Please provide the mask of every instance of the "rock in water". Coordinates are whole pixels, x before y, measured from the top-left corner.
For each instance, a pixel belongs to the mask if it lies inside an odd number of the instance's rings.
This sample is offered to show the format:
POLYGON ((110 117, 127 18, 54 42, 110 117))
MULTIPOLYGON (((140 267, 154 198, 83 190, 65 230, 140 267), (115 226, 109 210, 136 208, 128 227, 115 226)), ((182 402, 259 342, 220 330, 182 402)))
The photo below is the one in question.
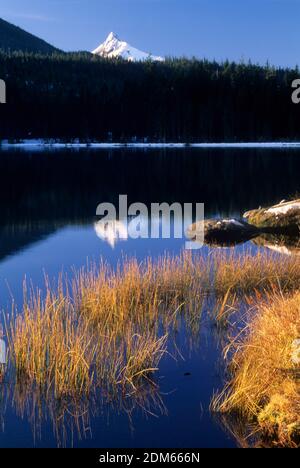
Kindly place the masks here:
POLYGON ((300 221, 300 199, 299 199, 287 202, 282 202, 279 204, 266 208, 260 208, 246 212, 243 217, 251 224, 263 230, 290 232, 299 233, 300 221))
POLYGON ((212 219, 198 222, 190 226, 187 231, 187 236, 192 240, 196 238, 196 233, 204 230, 204 235, 205 243, 222 246, 225 245, 233 245, 247 241, 255 237, 259 234, 259 230, 254 226, 242 220, 232 219, 212 219))

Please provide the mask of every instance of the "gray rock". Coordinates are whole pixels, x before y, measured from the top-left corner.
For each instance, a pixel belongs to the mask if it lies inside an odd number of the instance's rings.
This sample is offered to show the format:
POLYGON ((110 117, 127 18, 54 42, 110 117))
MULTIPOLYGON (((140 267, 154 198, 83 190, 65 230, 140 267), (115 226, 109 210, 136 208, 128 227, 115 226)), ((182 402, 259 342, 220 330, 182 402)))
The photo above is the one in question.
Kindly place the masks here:
POLYGON ((245 242, 259 235, 259 229, 252 225, 242 220, 231 218, 233 219, 211 219, 195 223, 188 228, 187 232, 187 236, 192 240, 196 238, 197 232, 204 232, 204 237, 205 243, 213 245, 233 245, 245 242))

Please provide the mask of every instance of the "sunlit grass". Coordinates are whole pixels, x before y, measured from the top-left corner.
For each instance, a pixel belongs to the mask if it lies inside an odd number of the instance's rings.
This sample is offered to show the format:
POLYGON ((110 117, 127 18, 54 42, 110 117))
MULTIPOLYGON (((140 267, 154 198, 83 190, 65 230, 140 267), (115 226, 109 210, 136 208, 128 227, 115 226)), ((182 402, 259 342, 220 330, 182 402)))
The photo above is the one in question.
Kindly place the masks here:
POLYGON ((275 444, 291 446, 300 445, 300 355, 298 362, 295 358, 294 342, 300 337, 300 293, 298 292, 290 297, 284 297, 279 293, 270 293, 249 315, 245 331, 232 341, 226 351, 230 358, 230 371, 233 377, 222 393, 215 398, 212 405, 214 411, 225 413, 233 413, 237 412, 250 421, 255 421, 258 429, 273 440, 275 444))
POLYGON ((107 387, 114 384, 130 385, 135 389, 135 383, 147 375, 156 371, 160 360, 165 352, 166 335, 159 337, 155 331, 144 329, 143 335, 138 335, 131 324, 123 325, 123 336, 119 335, 119 328, 113 320, 110 325, 105 324, 105 335, 101 332, 102 326, 94 327, 86 316, 79 314, 74 307, 73 302, 69 296, 62 297, 48 291, 45 301, 41 301, 40 295, 33 296, 24 308, 23 314, 11 320, 8 326, 9 346, 18 379, 26 379, 47 391, 53 389, 56 397, 61 397, 67 395, 77 395, 88 394, 94 385, 107 387))
POLYGON ((275 287, 283 291, 294 290, 299 287, 300 281, 300 259, 295 256, 281 256, 271 253, 259 252, 255 255, 246 251, 238 255, 222 253, 214 255, 215 271, 214 288, 218 296, 225 296, 230 289, 231 294, 237 293, 242 294, 251 294, 255 291, 260 291, 271 290, 275 287))
POLYGON ((68 295, 64 296, 62 292, 52 292, 47 284, 47 291, 46 298, 42 301, 40 292, 31 293, 29 298, 25 297, 25 304, 21 315, 11 317, 7 325, 7 333, 10 352, 18 377, 27 379, 42 387, 53 387, 56 397, 67 393, 86 393, 90 390, 93 380, 92 362, 95 356, 97 347, 88 331, 88 322, 79 318, 68 295))

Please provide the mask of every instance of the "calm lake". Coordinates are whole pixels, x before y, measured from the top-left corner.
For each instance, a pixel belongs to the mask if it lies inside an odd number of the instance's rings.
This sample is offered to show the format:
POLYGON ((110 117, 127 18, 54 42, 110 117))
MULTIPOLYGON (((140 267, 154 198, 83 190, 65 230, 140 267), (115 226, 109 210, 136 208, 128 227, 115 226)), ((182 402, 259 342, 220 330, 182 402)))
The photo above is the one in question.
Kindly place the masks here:
MULTIPOLYGON (((179 254, 184 247, 185 239, 130 239, 116 242, 103 238, 95 228, 95 216, 98 203, 111 202, 117 205, 119 194, 128 194, 128 203, 142 202, 149 206, 153 202, 205 203, 205 217, 241 217, 246 210, 275 203, 299 192, 300 151, 296 149, 262 149, 180 149, 154 150, 132 149, 94 150, 0 151, 0 308, 5 312, 10 310, 12 297, 20 309, 22 305, 24 277, 43 289, 45 272, 52 278, 57 278, 60 272, 82 267, 90 260, 104 259, 114 267, 125 257, 135 257, 142 261, 150 255, 154 259, 165 253, 179 254)), ((183 322, 176 332, 180 356, 165 356, 156 377, 157 388, 145 391, 143 395, 127 395, 120 401, 107 401, 102 398, 79 402, 77 409, 62 402, 41 403, 35 396, 15 391, 13 382, 6 375, 0 385, 0 447, 50 447, 63 446, 86 447, 235 447, 238 443, 216 416, 209 413, 209 405, 214 392, 223 386, 222 339, 211 322, 203 316, 193 330, 183 322)), ((254 254, 265 247, 250 243, 234 247, 239 253, 250 247, 254 254)), ((199 253, 208 256, 211 248, 204 246, 199 253)))

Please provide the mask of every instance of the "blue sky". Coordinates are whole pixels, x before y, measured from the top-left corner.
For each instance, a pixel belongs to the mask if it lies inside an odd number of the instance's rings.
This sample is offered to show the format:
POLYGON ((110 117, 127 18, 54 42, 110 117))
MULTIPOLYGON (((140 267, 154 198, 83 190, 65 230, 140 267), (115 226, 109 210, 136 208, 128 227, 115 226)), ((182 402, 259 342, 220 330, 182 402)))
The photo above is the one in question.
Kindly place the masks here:
POLYGON ((113 31, 132 45, 148 52, 161 55, 183 55, 220 59, 249 60, 264 63, 268 60, 275 65, 292 66, 300 63, 299 49, 300 39, 299 19, 300 15, 300 0, 0 0, 0 17, 16 24, 48 41, 54 45, 65 50, 92 50, 104 40, 109 32, 113 31))

